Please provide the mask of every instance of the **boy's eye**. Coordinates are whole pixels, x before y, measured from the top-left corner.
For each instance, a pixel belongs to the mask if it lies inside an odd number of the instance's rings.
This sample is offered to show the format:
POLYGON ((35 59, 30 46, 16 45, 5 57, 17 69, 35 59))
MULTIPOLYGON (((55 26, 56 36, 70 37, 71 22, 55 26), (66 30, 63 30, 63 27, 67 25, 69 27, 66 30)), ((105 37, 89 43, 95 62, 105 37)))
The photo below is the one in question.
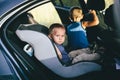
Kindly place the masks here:
MULTIPOLYGON (((60 37, 60 35, 56 35, 56 37, 60 37)), ((61 35, 61 37, 64 37, 64 35, 61 35)))
POLYGON ((65 37, 65 35, 62 35, 62 37, 65 37))
POLYGON ((54 35, 57 37, 59 37, 59 35, 54 35))
POLYGON ((59 35, 55 35, 58 37, 59 37, 59 35))

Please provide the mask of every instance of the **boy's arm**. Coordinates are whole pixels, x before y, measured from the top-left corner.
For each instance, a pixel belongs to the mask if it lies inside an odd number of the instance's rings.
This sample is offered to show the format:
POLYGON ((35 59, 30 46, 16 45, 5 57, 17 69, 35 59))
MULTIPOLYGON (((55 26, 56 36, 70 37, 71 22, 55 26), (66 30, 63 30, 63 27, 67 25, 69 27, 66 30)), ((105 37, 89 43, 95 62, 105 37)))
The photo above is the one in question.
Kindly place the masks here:
POLYGON ((85 27, 91 27, 99 24, 99 19, 98 18, 95 10, 90 10, 90 14, 94 15, 93 16, 93 20, 91 21, 83 21, 82 25, 85 27))

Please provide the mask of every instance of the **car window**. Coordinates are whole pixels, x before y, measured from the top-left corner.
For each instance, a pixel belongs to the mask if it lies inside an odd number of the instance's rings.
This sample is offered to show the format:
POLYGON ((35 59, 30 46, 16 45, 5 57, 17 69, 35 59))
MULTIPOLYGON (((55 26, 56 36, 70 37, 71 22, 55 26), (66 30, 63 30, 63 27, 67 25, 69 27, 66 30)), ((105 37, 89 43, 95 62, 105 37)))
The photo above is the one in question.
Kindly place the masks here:
POLYGON ((114 3, 114 0, 105 0, 106 6, 105 10, 106 9, 110 6, 110 5, 114 3))
POLYGON ((47 3, 43 5, 35 8, 27 12, 31 14, 38 23, 44 25, 48 27, 54 22, 55 24, 55 22, 58 23, 62 23, 60 18, 55 8, 52 3, 47 3))
POLYGON ((74 6, 80 6, 78 0, 63 0, 63 3, 64 5, 69 7, 74 6))

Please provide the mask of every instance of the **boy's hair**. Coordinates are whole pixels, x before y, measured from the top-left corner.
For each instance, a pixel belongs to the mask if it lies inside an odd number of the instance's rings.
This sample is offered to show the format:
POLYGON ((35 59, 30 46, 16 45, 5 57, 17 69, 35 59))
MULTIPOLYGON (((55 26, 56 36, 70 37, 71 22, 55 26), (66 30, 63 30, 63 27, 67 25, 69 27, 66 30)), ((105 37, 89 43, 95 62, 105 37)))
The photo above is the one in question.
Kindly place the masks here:
POLYGON ((51 34, 54 28, 61 28, 65 29, 64 25, 63 25, 59 23, 54 23, 50 26, 49 30, 49 34, 51 34))
POLYGON ((75 6, 71 8, 69 12, 70 17, 73 21, 73 11, 76 9, 82 10, 83 9, 77 6, 75 6))

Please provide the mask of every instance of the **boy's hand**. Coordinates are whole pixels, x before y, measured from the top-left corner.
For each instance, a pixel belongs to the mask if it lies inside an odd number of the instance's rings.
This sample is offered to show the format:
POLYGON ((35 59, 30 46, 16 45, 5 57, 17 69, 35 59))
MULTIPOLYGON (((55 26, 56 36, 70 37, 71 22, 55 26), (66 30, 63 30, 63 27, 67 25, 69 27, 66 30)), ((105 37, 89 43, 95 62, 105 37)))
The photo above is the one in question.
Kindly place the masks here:
POLYGON ((96 11, 94 10, 89 10, 89 13, 92 14, 96 14, 96 11))

